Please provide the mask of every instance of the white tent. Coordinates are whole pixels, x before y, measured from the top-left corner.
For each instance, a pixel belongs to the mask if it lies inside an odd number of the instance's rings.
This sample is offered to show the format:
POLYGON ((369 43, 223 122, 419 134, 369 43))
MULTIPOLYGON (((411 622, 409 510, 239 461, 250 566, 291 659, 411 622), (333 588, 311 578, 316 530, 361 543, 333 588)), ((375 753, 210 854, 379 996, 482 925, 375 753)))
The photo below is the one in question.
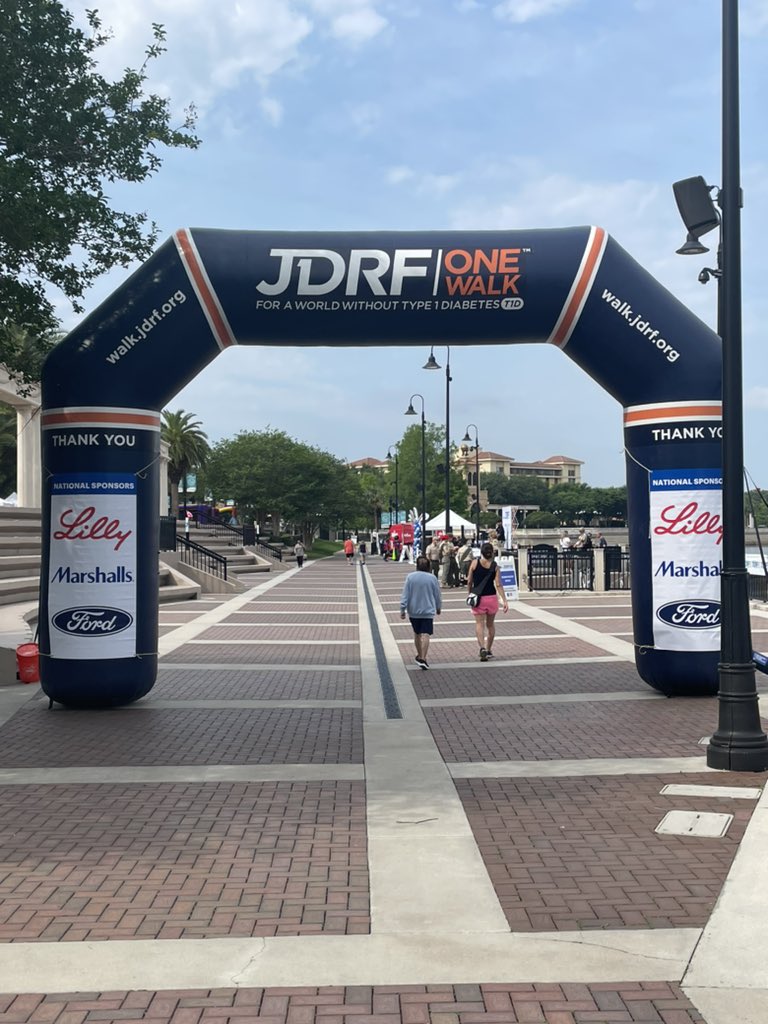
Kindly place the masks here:
MULTIPOLYGON (((451 530, 454 535, 460 533, 463 526, 465 533, 475 534, 475 524, 470 522, 463 517, 451 510, 450 515, 450 524, 451 530)), ((445 511, 426 521, 425 528, 426 532, 444 532, 445 528, 445 511)))

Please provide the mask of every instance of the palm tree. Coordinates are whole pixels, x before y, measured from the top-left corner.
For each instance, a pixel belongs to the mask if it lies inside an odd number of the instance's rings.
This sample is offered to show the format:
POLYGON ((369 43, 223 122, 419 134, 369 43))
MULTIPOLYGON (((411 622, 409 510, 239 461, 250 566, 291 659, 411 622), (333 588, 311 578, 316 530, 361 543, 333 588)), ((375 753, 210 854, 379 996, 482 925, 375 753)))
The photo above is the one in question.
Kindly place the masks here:
POLYGON ((175 412, 163 409, 162 416, 161 437, 169 446, 168 476, 171 489, 171 513, 177 517, 179 504, 178 484, 184 479, 184 503, 186 506, 186 482, 187 474, 205 465, 210 449, 206 434, 201 430, 202 425, 200 421, 194 419, 194 414, 179 410, 175 412))

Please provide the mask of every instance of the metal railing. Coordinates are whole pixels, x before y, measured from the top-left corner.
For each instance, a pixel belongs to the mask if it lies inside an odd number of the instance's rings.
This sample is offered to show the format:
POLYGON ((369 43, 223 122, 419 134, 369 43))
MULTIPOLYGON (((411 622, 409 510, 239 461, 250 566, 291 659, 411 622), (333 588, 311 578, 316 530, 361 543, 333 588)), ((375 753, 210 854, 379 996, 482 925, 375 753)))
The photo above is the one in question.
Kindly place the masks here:
POLYGON ((251 547, 265 555, 276 559, 279 561, 283 561, 283 549, 266 542, 256 539, 254 534, 254 540, 246 543, 251 547))
POLYGON ((604 579, 605 590, 630 590, 631 579, 630 570, 630 554, 621 550, 619 546, 609 546, 604 549, 604 579))
POLYGON ((582 551, 576 550, 561 552, 550 545, 536 545, 528 550, 528 573, 529 589, 538 591, 575 589, 582 590, 592 590, 594 586, 594 559, 592 550, 582 551))
POLYGON ((762 602, 768 602, 768 577, 764 575, 757 575, 749 573, 748 576, 748 595, 750 600, 754 600, 762 602))
POLYGON ((191 540, 183 534, 177 534, 177 549, 180 553, 181 561, 197 569, 218 577, 227 581, 227 558, 191 540))

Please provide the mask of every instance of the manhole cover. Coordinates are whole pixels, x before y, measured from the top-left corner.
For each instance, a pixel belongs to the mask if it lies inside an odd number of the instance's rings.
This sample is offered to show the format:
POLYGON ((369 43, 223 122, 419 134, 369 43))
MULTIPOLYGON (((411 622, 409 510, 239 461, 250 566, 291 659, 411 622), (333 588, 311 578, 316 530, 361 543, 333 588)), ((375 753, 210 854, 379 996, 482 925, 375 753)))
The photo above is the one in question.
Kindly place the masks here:
POLYGON ((656 828, 655 833, 662 834, 716 838, 724 836, 734 816, 729 814, 705 813, 675 810, 667 813, 656 828))

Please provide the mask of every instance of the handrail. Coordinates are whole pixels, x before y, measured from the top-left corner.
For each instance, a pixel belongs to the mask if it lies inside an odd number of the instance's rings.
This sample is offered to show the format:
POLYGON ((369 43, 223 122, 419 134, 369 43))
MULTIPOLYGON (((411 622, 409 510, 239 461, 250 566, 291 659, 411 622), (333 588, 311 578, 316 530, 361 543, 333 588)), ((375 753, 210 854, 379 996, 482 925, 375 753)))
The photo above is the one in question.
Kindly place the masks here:
POLYGON ((227 581, 227 558, 214 551, 206 548, 191 540, 183 534, 177 534, 177 540, 181 561, 193 567, 227 581))
POLYGON ((257 539, 248 545, 281 561, 283 560, 283 550, 266 542, 257 539))

